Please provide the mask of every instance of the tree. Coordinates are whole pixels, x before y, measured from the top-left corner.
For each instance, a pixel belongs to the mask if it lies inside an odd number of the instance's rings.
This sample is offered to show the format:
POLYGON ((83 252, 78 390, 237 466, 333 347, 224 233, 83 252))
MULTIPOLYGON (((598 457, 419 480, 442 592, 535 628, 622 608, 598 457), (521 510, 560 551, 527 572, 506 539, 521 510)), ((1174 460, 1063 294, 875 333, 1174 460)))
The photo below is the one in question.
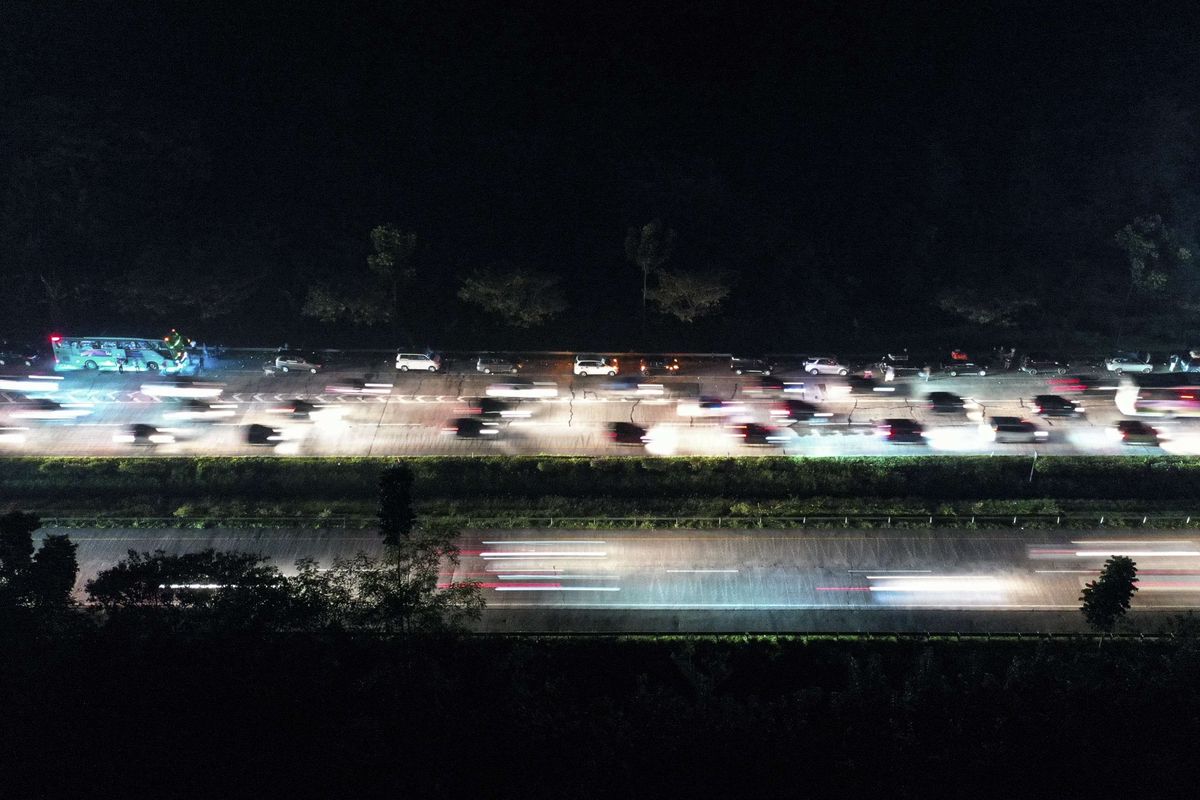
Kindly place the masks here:
POLYGON ((390 319, 391 314, 385 304, 377 297, 367 294, 343 294, 323 286, 316 286, 309 289, 304 303, 301 309, 302 314, 328 323, 342 321, 346 321, 367 326, 380 324, 390 319))
POLYGON ((34 605, 45 607, 69 605, 78 569, 75 553, 76 545, 65 535, 52 535, 45 537, 41 546, 35 553, 32 534, 40 528, 40 520, 37 515, 16 511, 0 516, 0 606, 34 605))
POLYGON ((658 286, 649 292, 649 297, 658 307, 661 312, 673 316, 683 322, 691 322, 700 317, 715 312, 730 292, 723 276, 717 273, 708 273, 661 270, 658 275, 658 286))
POLYGON ((1118 231, 1114 238, 1116 243, 1125 252, 1129 265, 1131 290, 1144 294, 1161 293, 1173 283, 1178 283, 1191 263, 1192 255, 1190 249, 1182 245, 1178 233, 1164 222, 1160 215, 1155 214, 1147 217, 1139 217, 1118 231))
POLYGON ((380 530, 384 543, 390 545, 397 545, 411 534, 417 521, 412 505, 412 492, 413 476, 411 470, 401 464, 385 468, 381 473, 379 479, 380 504, 378 513, 380 530))
POLYGON ((507 323, 516 327, 529 328, 540 324, 562 312, 567 306, 558 285, 559 277, 551 274, 520 268, 511 270, 487 269, 476 271, 466 278, 458 293, 459 299, 478 306, 503 318, 507 323))
POLYGON ((160 550, 149 552, 128 551, 128 557, 88 581, 85 588, 91 601, 114 610, 151 607, 212 608, 224 599, 235 596, 242 601, 262 590, 272 590, 281 586, 281 577, 277 568, 268 564, 266 557, 249 553, 218 551, 208 548, 199 552, 176 555, 160 550))
POLYGON ((58 607, 71 605, 73 601, 71 596, 78 573, 78 564, 76 555, 77 545, 70 540, 69 535, 47 535, 34 557, 28 583, 28 600, 34 604, 45 607, 58 607))
POLYGON ((1080 598, 1082 605, 1081 610, 1090 625, 1100 631, 1110 631, 1129 609, 1133 595, 1137 592, 1137 571, 1135 562, 1127 556, 1112 556, 1105 563, 1098 578, 1086 584, 1080 598))
POLYGON ((40 526, 40 520, 36 515, 18 511, 12 511, 0 516, 0 605, 16 605, 23 602, 27 594, 29 577, 32 569, 34 549, 32 535, 40 526))
POLYGON ((670 258, 674 250, 676 239, 676 232, 672 229, 666 228, 660 219, 656 219, 640 227, 632 227, 628 229, 625 244, 626 257, 641 269, 643 278, 642 295, 642 308, 643 322, 645 317, 646 303, 649 297, 648 284, 650 274, 661 268, 670 258))
POLYGON ((391 301, 389 311, 393 319, 398 319, 399 315, 400 288, 402 284, 412 280, 415 275, 412 259, 417 248, 418 240, 416 233, 402 230, 397 226, 389 223, 375 227, 371 232, 370 236, 374 251, 367 258, 369 269, 383 280, 389 291, 391 301))
POLYGON ((999 294, 985 298, 981 297, 975 290, 967 288, 955 288, 942 293, 938 299, 938 306, 943 310, 976 325, 988 325, 1006 328, 1016 325, 1019 313, 1028 308, 1036 307, 1037 301, 1033 298, 999 294))

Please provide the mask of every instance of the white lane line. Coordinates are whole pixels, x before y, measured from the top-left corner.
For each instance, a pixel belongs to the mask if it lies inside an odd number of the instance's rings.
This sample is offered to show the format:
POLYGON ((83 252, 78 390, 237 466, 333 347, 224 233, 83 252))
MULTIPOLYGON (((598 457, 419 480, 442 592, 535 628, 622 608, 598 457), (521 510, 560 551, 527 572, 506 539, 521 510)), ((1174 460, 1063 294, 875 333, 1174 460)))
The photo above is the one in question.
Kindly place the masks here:
POLYGON ((485 545, 511 545, 568 544, 578 544, 601 545, 607 544, 604 540, 487 540, 480 542, 485 545))
POLYGON ((609 592, 616 592, 620 591, 620 587, 574 587, 552 586, 517 586, 507 587, 502 586, 495 587, 494 591, 500 592, 529 591, 586 591, 609 592))
POLYGON ((505 573, 496 575, 501 580, 550 580, 554 581, 568 579, 578 580, 583 579, 597 579, 601 580, 610 579, 617 579, 618 576, 605 575, 601 574, 592 575, 550 574, 517 574, 505 573))
POLYGON ((480 556, 485 559, 497 558, 508 559, 527 559, 560 558, 603 558, 608 555, 603 551, 538 551, 516 552, 497 552, 481 552, 480 556))
POLYGON ((738 573, 739 569, 668 569, 664 572, 671 573, 738 573))
POLYGON ((852 569, 846 571, 850 574, 873 573, 880 574, 885 573, 908 574, 928 574, 932 572, 931 570, 912 570, 896 569, 892 570, 884 569, 879 570, 871 569, 852 569))

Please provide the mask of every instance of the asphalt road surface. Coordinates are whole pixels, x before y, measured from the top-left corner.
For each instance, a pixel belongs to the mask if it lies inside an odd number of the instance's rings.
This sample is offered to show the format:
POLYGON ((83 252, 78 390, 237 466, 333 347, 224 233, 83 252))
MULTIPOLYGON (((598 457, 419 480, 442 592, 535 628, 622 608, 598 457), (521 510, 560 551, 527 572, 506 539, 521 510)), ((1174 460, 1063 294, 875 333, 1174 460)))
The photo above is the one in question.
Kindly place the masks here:
MULTIPOLYGON (((1141 578, 1130 621, 1137 630, 1157 631, 1175 615, 1200 608, 1200 537, 1193 531, 1163 532, 930 531, 781 530, 777 531, 568 531, 524 530, 471 532, 463 537, 460 564, 442 575, 442 581, 479 581, 488 606, 479 628, 490 631, 1022 631, 1084 631, 1078 599, 1083 583, 1095 577, 1105 558, 1118 553, 1134 557, 1141 578)), ((326 566, 334 557, 381 550, 377 536, 371 531, 301 530, 80 530, 69 531, 77 545, 81 572, 77 591, 98 571, 116 563, 129 549, 181 553, 209 547, 263 553, 287 572, 299 557, 312 556, 326 566)))
POLYGON ((778 373, 787 390, 764 389, 758 376, 737 376, 714 364, 685 375, 647 379, 640 385, 614 386, 611 377, 574 377, 565 361, 531 366, 519 377, 536 382, 531 391, 551 397, 513 399, 513 412, 479 438, 462 438, 446 431, 449 421, 469 413, 471 399, 503 391, 511 376, 488 376, 469 371, 448 374, 400 373, 384 364, 349 366, 323 372, 267 376, 260 370, 231 367, 207 370, 198 380, 208 382, 228 416, 208 422, 179 421, 180 400, 159 393, 167 382, 156 375, 76 372, 31 387, 0 381, 0 453, 79 455, 208 455, 213 454, 352 455, 442 454, 717 455, 791 454, 807 456, 953 454, 1097 454, 1200 453, 1200 420, 1178 422, 1171 438, 1160 446, 1129 447, 1114 436, 1113 423, 1122 417, 1109 390, 1074 396, 1086 411, 1071 418, 1037 419, 1030 402, 1033 395, 1054 391, 1051 378, 1013 373, 976 377, 908 379, 856 394, 841 379, 808 376, 796 370, 778 373), (997 415, 1034 418, 1048 436, 1038 443, 999 444, 989 440, 979 419, 997 415), (874 423, 891 417, 920 420, 927 433, 919 444, 890 443, 874 433, 874 423), (771 410, 784 396, 815 403, 824 415, 809 424, 779 425, 771 410), (35 396, 50 397, 80 415, 72 420, 31 420, 22 401, 35 396), (746 444, 729 426, 746 421, 777 425, 781 438, 767 446, 746 444), (972 401, 970 413, 940 414, 931 411, 925 398, 929 391, 950 391, 972 401), (608 439, 607 428, 613 422, 632 422, 647 429, 650 442, 644 445, 619 445, 608 439), (153 425, 164 434, 156 443, 141 445, 118 441, 134 423, 153 425), (295 420, 278 411, 296 398, 316 404, 319 410, 311 419, 295 420), (249 444, 245 431, 250 424, 268 425, 279 432, 266 446, 249 444), (700 398, 715 398, 726 404, 718 411, 699 408, 700 398), (347 393, 345 385, 355 378, 375 385, 347 393))

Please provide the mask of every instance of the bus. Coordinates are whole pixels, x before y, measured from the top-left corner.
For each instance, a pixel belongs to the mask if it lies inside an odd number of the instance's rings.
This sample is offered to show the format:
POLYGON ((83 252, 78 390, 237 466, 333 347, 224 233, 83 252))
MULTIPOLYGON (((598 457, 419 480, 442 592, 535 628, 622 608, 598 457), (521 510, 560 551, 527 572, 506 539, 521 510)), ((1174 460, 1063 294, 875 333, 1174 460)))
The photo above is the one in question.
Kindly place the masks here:
POLYGON ((1127 416, 1183 417, 1200 417, 1200 376, 1187 373, 1159 373, 1135 376, 1124 375, 1115 396, 1116 407, 1127 416))
POLYGON ((83 337, 70 337, 54 335, 49 338, 55 361, 54 369, 58 372, 80 370, 94 371, 145 372, 167 374, 175 374, 184 370, 190 362, 186 350, 176 355, 171 353, 162 340, 132 337, 93 336, 83 337))

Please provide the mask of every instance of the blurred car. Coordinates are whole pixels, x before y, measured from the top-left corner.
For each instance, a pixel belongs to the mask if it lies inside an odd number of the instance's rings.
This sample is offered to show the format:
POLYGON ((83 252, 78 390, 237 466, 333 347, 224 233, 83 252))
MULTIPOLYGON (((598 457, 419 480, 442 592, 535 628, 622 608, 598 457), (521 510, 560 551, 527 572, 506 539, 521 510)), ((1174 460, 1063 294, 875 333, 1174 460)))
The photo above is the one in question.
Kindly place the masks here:
POLYGON ((557 397, 558 393, 557 385, 551 382, 536 382, 522 379, 501 383, 496 383, 488 386, 485 393, 491 397, 540 399, 557 397))
POLYGON ((632 445, 644 445, 647 440, 647 431, 644 427, 628 422, 614 422, 607 425, 607 435, 615 444, 632 445))
POLYGON ((771 375, 774 369, 774 365, 765 358, 752 357, 735 356, 731 358, 730 368, 736 375, 751 374, 771 375))
POLYGON ((39 348, 31 344, 21 343, 4 340, 0 340, 0 366, 15 366, 32 367, 40 359, 41 355, 39 348))
POLYGON ((935 413, 965 413, 968 406, 967 402, 961 397, 953 393, 944 391, 936 391, 928 394, 926 398, 929 410, 935 413))
POLYGON ((648 382, 639 377, 622 377, 601 384, 598 390, 601 394, 617 397, 633 397, 642 398, 663 396, 665 390, 662 384, 648 382))
POLYGON ((1104 360, 1104 366, 1106 370, 1119 374, 1130 373, 1148 373, 1152 372, 1154 368, 1152 363, 1140 360, 1131 355, 1117 355, 1104 360))
POLYGON ((231 417, 236 414, 236 404, 228 403, 221 403, 211 404, 198 399, 188 398, 179 403, 177 407, 163 413, 164 419, 175 421, 200 422, 208 422, 231 417))
POLYGON ((678 374, 681 368, 680 361, 676 358, 662 357, 653 357, 651 358, 643 358, 640 363, 640 373, 644 376, 653 376, 657 375, 668 376, 678 374))
POLYGON ((579 360, 577 359, 573 366, 573 375, 585 377, 592 375, 599 375, 616 376, 618 372, 617 366, 605 359, 589 359, 579 360))
POLYGON ((835 357, 819 357, 807 359, 804 363, 803 370, 810 375, 834 375, 845 376, 849 374, 849 368, 841 364, 835 357))
POLYGON ((325 391, 332 394, 355 395, 359 396, 382 395, 390 395, 393 384, 373 383, 367 382, 362 379, 347 379, 326 386, 325 391))
POLYGON ((1163 438, 1158 429, 1139 420, 1120 420, 1113 426, 1112 430, 1116 438, 1126 445, 1158 446, 1163 438))
POLYGON ((1029 375, 1035 375, 1042 373, 1064 374, 1068 371, 1066 364, 1048 356, 1031 354, 1024 357, 1017 369, 1029 375))
POLYGON ((528 417, 532 414, 526 407, 509 403, 494 397, 485 397, 481 398, 471 398, 466 402, 465 413, 470 416, 477 416, 483 418, 517 418, 528 417))
POLYGON ((920 423, 914 420, 905 418, 889 418, 875 423, 875 433, 887 441, 894 443, 901 443, 920 444, 925 442, 924 428, 920 423))
POLYGON ((218 383, 200 382, 190 377, 179 376, 165 378, 159 382, 154 383, 142 384, 141 393, 158 398, 216 398, 223 392, 223 385, 218 383))
POLYGON ((826 412, 822 412, 816 405, 800 400, 788 398, 774 403, 769 412, 773 419, 785 424, 810 423, 817 421, 827 421, 833 414, 826 412))
POLYGON ((440 357, 430 353, 411 353, 399 352, 395 358, 395 368, 401 372, 417 371, 430 372, 438 372, 441 368, 441 361, 440 357))
POLYGON ((1045 441, 1049 438, 1049 432, 1041 428, 1035 422, 1018 417, 1004 416, 994 416, 981 425, 981 433, 985 439, 999 443, 1037 443, 1045 441))
POLYGON ((13 419, 48 421, 63 420, 71 420, 90 415, 92 411, 92 407, 81 404, 61 404, 53 400, 45 398, 35 398, 19 401, 8 416, 13 419))
POLYGON ((769 446, 782 445, 787 439, 795 437, 793 432, 785 432, 778 428, 753 422, 730 426, 730 433, 739 439, 743 444, 751 446, 769 446))
POLYGON ((1042 416, 1051 417, 1072 417, 1084 414, 1084 407, 1077 402, 1058 395, 1044 394, 1033 397, 1033 406, 1036 413, 1042 416))
POLYGON ((141 423, 128 425, 121 433, 113 435, 114 442, 132 444, 138 446, 148 446, 175 443, 175 435, 168 431, 162 431, 152 425, 141 423))
POLYGON ((881 394, 899 394, 899 388, 896 384, 889 382, 882 382, 875 377, 867 377, 860 375, 849 375, 846 382, 850 394, 873 396, 881 394))
POLYGON ((681 401, 676 408, 679 416, 715 418, 723 417, 736 413, 744 413, 746 409, 744 405, 709 396, 702 396, 694 401, 681 401))
POLYGON ((61 388, 62 376, 18 375, 0 376, 0 391, 11 391, 20 392, 27 395, 42 395, 55 393, 61 388))
POLYGON ((955 360, 942 365, 940 372, 950 377, 965 376, 976 376, 983 377, 987 375, 989 371, 988 365, 969 360, 955 360))
POLYGON ((1093 375, 1076 374, 1059 377, 1053 377, 1047 380, 1047 384, 1055 393, 1068 394, 1086 394, 1093 393, 1099 390, 1116 390, 1117 384, 1115 379, 1109 378, 1107 383, 1102 379, 1093 375))
POLYGON ((26 443, 28 428, 4 426, 0 428, 0 444, 19 445, 26 443))
POLYGON ((486 436, 497 436, 500 431, 499 425, 494 421, 478 417, 461 417, 453 419, 443 428, 443 432, 462 438, 478 438, 486 436))
POLYGON ((283 434, 277 429, 261 424, 252 424, 245 427, 244 433, 245 442, 249 445, 254 446, 274 446, 283 441, 283 434))
POLYGON ((276 354, 274 365, 278 372, 285 373, 300 371, 314 374, 322 368, 322 364, 314 354, 297 351, 282 351, 276 354))
POLYGON ((510 358, 498 356, 479 356, 476 361, 475 371, 485 374, 502 373, 506 373, 517 374, 520 364, 515 360, 510 358))
POLYGON ((297 398, 282 403, 270 409, 271 413, 283 414, 295 419, 308 419, 313 412, 317 410, 317 406, 309 401, 297 398))

